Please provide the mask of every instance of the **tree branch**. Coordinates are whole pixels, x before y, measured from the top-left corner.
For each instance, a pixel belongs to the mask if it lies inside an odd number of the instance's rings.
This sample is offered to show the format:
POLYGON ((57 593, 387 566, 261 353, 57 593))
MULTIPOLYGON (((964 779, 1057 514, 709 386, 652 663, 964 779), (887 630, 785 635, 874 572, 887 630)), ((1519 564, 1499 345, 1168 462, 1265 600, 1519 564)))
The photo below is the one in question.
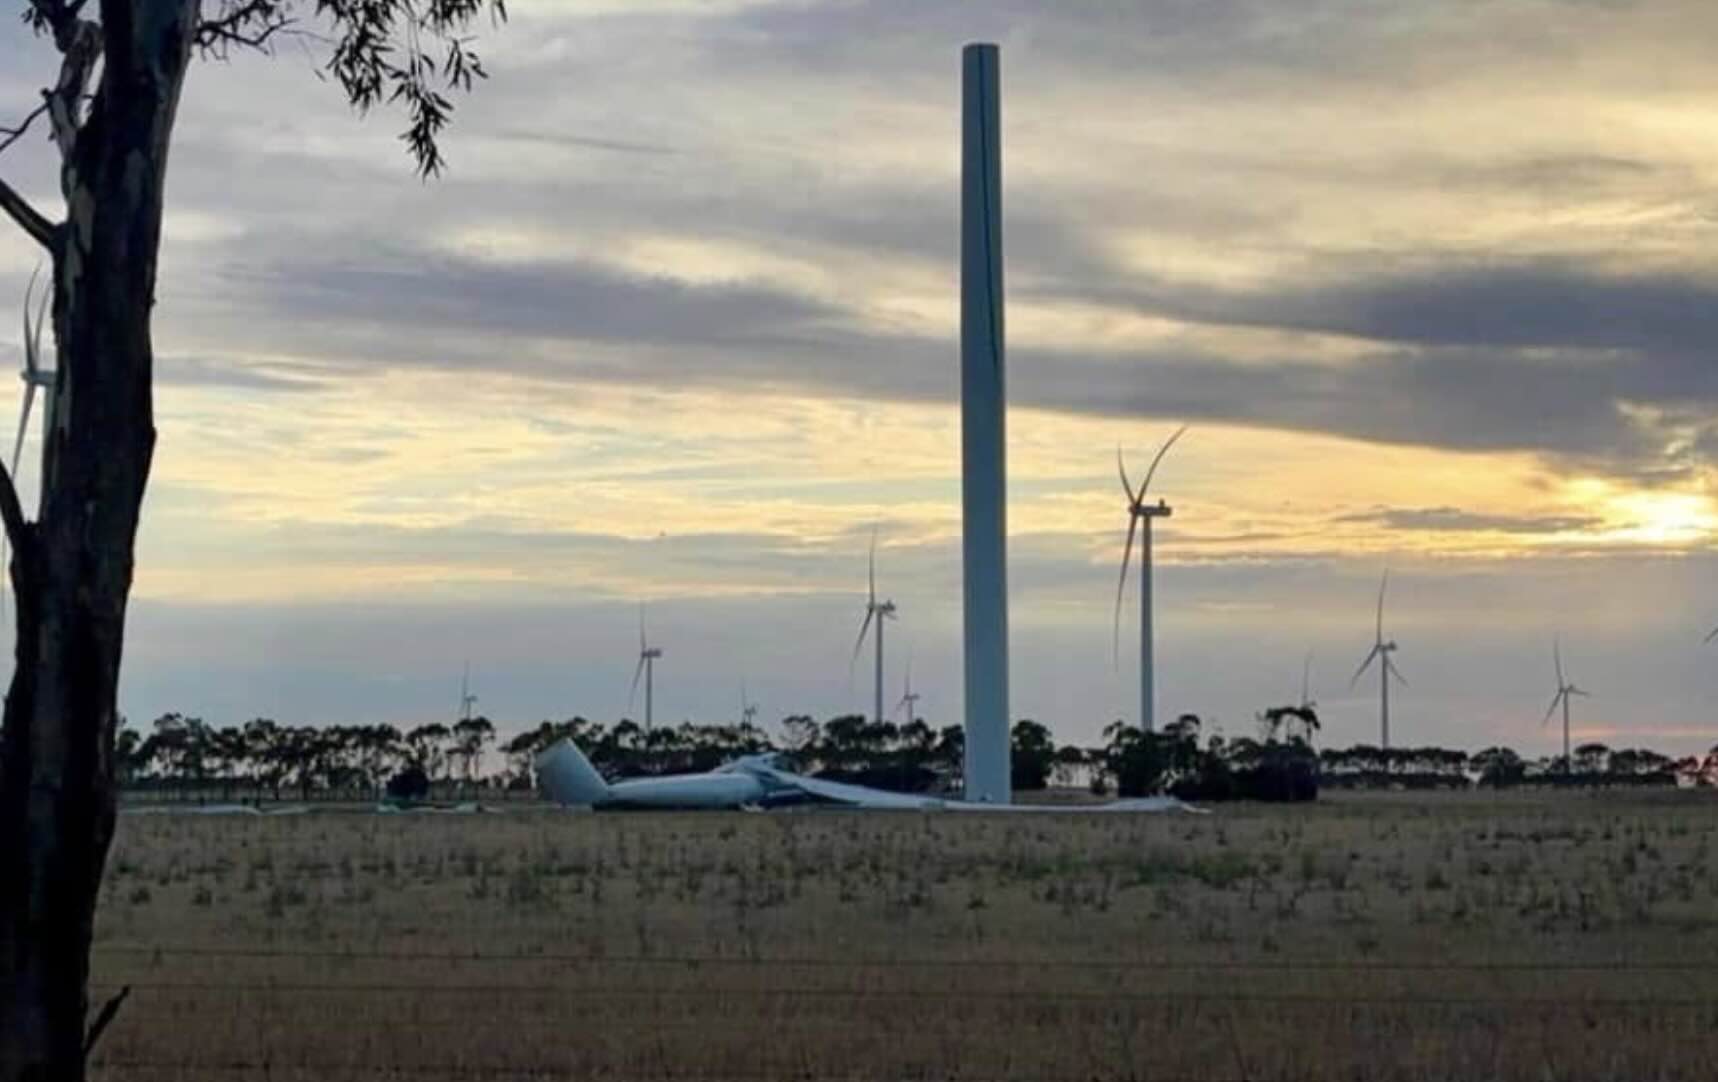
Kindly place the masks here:
POLYGON ((45 96, 55 140, 61 149, 62 159, 69 159, 82 123, 82 108, 89 82, 102 49, 101 30, 95 23, 75 19, 75 15, 66 15, 67 22, 56 24, 55 40, 63 56, 58 82, 45 96))
POLYGON ((33 207, 14 189, 4 179, 0 179, 0 209, 28 235, 49 251, 53 251, 57 227, 33 207))
POLYGON ((30 528, 25 517, 17 491, 10 474, 4 464, 0 462, 0 518, 4 524, 5 532, 15 552, 29 554, 30 528))
POLYGON ((0 141, 0 152, 3 152, 23 137, 36 120, 46 112, 48 107, 45 100, 14 127, 0 127, 0 136, 5 136, 0 141))
POLYGON ((88 1057, 105 1031, 112 1022, 131 991, 131 986, 126 985, 104 1005, 88 1032, 84 1044, 84 1057, 88 1057))
POLYGON ((227 0, 219 17, 202 20, 196 29, 193 42, 202 53, 224 59, 229 46, 233 45, 267 51, 270 41, 276 34, 288 31, 296 20, 283 12, 281 0, 227 0))

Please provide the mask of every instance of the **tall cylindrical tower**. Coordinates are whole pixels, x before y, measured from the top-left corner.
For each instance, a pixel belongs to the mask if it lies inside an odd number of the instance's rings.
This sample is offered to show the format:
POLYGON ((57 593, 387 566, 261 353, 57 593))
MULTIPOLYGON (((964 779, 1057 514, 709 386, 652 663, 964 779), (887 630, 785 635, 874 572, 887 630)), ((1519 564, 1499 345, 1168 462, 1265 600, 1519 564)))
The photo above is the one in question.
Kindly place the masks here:
POLYGON ((971 802, 1010 803, 1008 607, 1007 603, 1004 318, 999 102, 999 50, 994 44, 970 44, 963 51, 963 100, 961 276, 961 338, 965 738, 965 798, 971 802))

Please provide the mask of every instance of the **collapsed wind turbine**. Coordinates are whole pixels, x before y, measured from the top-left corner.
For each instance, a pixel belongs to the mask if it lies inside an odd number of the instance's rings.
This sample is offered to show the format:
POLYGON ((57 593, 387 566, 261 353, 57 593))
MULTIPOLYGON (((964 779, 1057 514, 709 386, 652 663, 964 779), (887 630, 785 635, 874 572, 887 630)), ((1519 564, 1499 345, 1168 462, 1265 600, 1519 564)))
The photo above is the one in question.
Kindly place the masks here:
POLYGON ((1184 424, 1175 431, 1160 448, 1152 461, 1144 480, 1136 491, 1128 478, 1121 449, 1117 451, 1118 469, 1127 499, 1129 525, 1116 597, 1114 625, 1115 654, 1118 665, 1121 610, 1130 559, 1136 535, 1140 538, 1141 557, 1140 584, 1141 607, 1140 660, 1140 728, 1148 733, 1155 729, 1152 523, 1154 519, 1171 517, 1173 509, 1161 498, 1152 506, 1145 502, 1149 486, 1158 467, 1169 450, 1188 429, 1184 424))
POLYGON ((1562 749, 1564 772, 1569 773, 1572 768, 1570 745, 1570 701, 1573 696, 1590 697, 1589 693, 1566 680, 1560 656, 1560 642, 1558 637, 1554 637, 1554 661, 1557 689, 1542 722, 1542 727, 1549 722, 1560 706, 1562 710, 1562 749))
POLYGON ((1384 608, 1389 572, 1386 568, 1381 584, 1378 600, 1375 643, 1350 682, 1351 690, 1375 660, 1380 660, 1380 698, 1381 749, 1388 750, 1390 746, 1389 707, 1389 682, 1392 675, 1406 687, 1408 683, 1396 668, 1391 656, 1398 650, 1398 645, 1392 640, 1385 640, 1383 628, 1384 608))
POLYGON ((850 667, 859 659, 868 631, 874 626, 875 667, 874 690, 874 721, 879 724, 884 723, 884 627, 887 620, 896 619, 896 605, 892 600, 878 601, 876 587, 876 537, 874 533, 871 544, 869 562, 869 588, 864 620, 858 634, 850 667))
POLYGON ((643 607, 641 604, 639 615, 640 634, 639 639, 640 649, 637 666, 629 695, 628 708, 629 714, 636 699, 640 677, 644 678, 645 690, 645 728, 647 732, 653 728, 653 674, 654 662, 663 656, 663 651, 659 648, 650 646, 647 639, 643 607))

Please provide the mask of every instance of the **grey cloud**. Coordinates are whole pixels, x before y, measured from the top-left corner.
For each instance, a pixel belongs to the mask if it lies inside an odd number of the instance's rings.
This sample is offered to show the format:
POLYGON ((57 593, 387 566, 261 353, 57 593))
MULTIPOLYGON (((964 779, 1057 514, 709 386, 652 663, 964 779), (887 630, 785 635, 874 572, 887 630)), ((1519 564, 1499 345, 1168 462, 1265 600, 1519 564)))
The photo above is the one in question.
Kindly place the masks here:
POLYGON ((240 360, 177 355, 165 355, 156 357, 155 377, 161 385, 210 386, 269 392, 304 393, 320 390, 326 381, 317 378, 297 365, 276 369, 240 360))
MULTIPOLYGON (((1609 292, 1598 279, 1518 272, 1466 283, 1456 274, 1431 279, 1423 301, 1406 285, 1382 291, 1388 303, 1372 303, 1365 284, 1251 299, 1206 314, 1226 322, 1396 335, 1367 357, 1342 364, 1234 359, 1214 353, 1175 349, 1103 355, 1024 347, 1010 351, 1012 400, 1020 404, 1096 415, 1205 419, 1455 449, 1535 451, 1648 479, 1683 477, 1703 464, 1700 441, 1667 456, 1667 432, 1624 415, 1622 404, 1661 405, 1684 416, 1718 408, 1718 368, 1692 347, 1718 319, 1692 310, 1699 289, 1687 284, 1654 290, 1626 283, 1609 292), (1522 320, 1552 331, 1559 311, 1579 309, 1581 296, 1614 312, 1634 310, 1631 326, 1683 348, 1535 348, 1519 340, 1532 337, 1504 323, 1508 301, 1487 296, 1485 285, 1504 292, 1507 282, 1525 282, 1522 320), (1412 332, 1437 330, 1425 308, 1457 313, 1461 298, 1472 300, 1469 327, 1497 327, 1499 342, 1414 342, 1412 332), (1683 325, 1654 329, 1650 312, 1669 308, 1683 325)), ((239 295, 219 298, 239 311, 264 302, 282 315, 272 349, 366 356, 376 363, 500 369, 551 379, 685 386, 763 387, 912 401, 948 401, 956 393, 958 352, 952 325, 946 339, 896 333, 832 305, 759 285, 703 286, 632 276, 593 265, 570 263, 495 266, 443 256, 420 260, 377 256, 369 267, 307 258, 280 260, 226 275, 239 295), (415 329, 407 336, 371 332, 401 326, 415 329)))
POLYGON ((1549 534, 1589 529, 1602 525, 1602 520, 1591 516, 1534 516, 1480 513, 1445 506, 1424 508, 1379 508, 1366 512, 1339 516, 1335 521, 1378 525, 1394 530, 1460 532, 1500 532, 1514 534, 1549 534))

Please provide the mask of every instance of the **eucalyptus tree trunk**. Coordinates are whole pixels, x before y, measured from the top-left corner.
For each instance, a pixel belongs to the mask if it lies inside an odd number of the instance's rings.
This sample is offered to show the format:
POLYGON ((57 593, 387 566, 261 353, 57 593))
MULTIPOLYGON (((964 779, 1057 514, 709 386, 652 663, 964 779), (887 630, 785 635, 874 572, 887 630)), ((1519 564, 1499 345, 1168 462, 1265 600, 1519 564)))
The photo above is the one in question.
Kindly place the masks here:
POLYGON ((17 599, 16 667, 5 707, 0 772, 0 1082, 72 1082, 84 1078, 90 941, 103 868, 114 831, 116 695, 137 525, 153 448, 151 319, 169 140, 199 14, 199 0, 100 0, 101 26, 75 19, 53 29, 63 57, 62 91, 72 65, 72 90, 52 109, 68 217, 47 240, 54 271, 58 382, 44 455, 43 492, 37 522, 28 522, 9 481, 0 492, 0 507, 15 550, 11 573, 17 599), (83 89, 99 58, 100 76, 86 116, 80 116, 83 89))

